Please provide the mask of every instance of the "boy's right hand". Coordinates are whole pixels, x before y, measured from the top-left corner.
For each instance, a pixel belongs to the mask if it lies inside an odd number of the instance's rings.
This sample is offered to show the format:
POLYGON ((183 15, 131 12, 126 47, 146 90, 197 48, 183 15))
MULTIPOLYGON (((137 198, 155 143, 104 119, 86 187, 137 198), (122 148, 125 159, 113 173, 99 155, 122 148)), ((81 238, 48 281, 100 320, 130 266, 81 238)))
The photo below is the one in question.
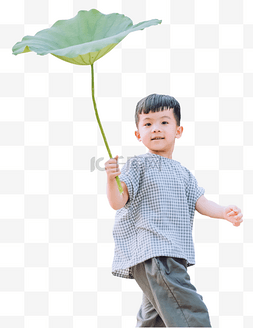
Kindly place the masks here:
POLYGON ((108 180, 112 180, 116 178, 116 176, 120 175, 121 172, 119 168, 118 161, 118 155, 116 155, 115 158, 110 158, 105 164, 105 169, 107 174, 107 178, 108 180))

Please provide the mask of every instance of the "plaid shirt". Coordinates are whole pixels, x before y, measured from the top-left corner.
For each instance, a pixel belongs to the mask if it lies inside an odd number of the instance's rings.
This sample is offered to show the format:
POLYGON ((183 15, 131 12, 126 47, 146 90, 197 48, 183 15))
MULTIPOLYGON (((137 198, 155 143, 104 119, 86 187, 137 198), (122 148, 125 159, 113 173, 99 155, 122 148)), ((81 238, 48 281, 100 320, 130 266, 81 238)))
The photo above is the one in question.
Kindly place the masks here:
POLYGON ((116 211, 115 220, 113 230, 113 236, 115 244, 115 249, 112 267, 112 274, 124 278, 134 279, 131 271, 131 267, 150 258, 158 256, 167 256, 187 259, 187 266, 195 265, 195 253, 192 235, 193 222, 196 202, 200 196, 204 194, 205 189, 198 186, 197 180, 192 173, 179 162, 156 154, 147 153, 130 158, 121 169, 120 180, 124 182, 128 188, 129 198, 125 206, 116 211))

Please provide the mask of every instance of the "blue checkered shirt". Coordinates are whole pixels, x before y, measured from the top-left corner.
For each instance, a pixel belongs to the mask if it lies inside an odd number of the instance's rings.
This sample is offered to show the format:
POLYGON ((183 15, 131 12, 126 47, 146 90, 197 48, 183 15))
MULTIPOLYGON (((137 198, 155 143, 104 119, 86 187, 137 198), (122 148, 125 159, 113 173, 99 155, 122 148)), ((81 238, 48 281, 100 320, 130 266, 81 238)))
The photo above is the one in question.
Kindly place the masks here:
POLYGON ((132 274, 131 267, 150 258, 158 256, 166 256, 182 258, 187 260, 187 266, 195 265, 195 253, 192 235, 193 222, 196 202, 200 196, 204 194, 205 189, 198 186, 197 180, 192 173, 179 162, 156 154, 146 153, 128 159, 122 168, 119 176, 120 180, 124 182, 128 188, 129 198, 125 206, 116 211, 115 220, 113 230, 113 236, 115 244, 115 249, 112 267, 112 274, 123 278, 134 279, 132 274))

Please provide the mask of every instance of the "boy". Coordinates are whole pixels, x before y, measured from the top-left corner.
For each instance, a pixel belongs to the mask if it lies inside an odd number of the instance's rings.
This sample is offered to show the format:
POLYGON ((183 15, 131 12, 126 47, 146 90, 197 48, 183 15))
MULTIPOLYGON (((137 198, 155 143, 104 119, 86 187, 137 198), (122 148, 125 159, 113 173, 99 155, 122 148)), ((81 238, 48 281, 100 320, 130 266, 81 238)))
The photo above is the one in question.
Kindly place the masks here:
POLYGON ((204 198, 204 188, 200 187, 192 173, 179 162, 172 159, 172 155, 176 139, 181 137, 184 128, 180 124, 181 115, 179 103, 172 96, 152 94, 138 102, 136 107, 135 120, 137 130, 134 135, 149 149, 148 153, 130 158, 120 171, 117 161, 118 155, 104 163, 107 175, 107 197, 112 208, 117 210, 113 232, 115 244, 115 253, 112 268, 112 274, 124 278, 135 279, 143 292, 143 300, 137 316, 137 327, 211 327, 208 311, 202 297, 191 283, 187 271, 187 267, 195 264, 195 255, 192 234, 193 222, 195 209, 200 213, 209 217, 225 219, 238 226, 243 222, 241 210, 235 205, 221 206, 204 198), (115 177, 119 175, 124 193, 120 195, 115 177))

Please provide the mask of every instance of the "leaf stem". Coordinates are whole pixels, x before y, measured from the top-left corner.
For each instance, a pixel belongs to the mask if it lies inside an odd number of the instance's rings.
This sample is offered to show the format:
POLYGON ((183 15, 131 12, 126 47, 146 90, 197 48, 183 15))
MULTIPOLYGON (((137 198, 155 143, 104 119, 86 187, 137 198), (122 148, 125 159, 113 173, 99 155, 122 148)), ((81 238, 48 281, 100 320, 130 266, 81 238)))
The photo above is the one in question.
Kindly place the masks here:
MULTIPOLYGON (((97 110, 97 109, 94 92, 94 71, 93 64, 91 64, 91 68, 92 82, 92 96, 93 104, 97 121, 101 132, 102 136, 110 158, 112 158, 112 155, 108 145, 106 137, 104 132, 102 126, 97 110)), ((123 192, 123 189, 119 178, 117 175, 116 179, 118 187, 120 194, 124 193, 123 192)))

